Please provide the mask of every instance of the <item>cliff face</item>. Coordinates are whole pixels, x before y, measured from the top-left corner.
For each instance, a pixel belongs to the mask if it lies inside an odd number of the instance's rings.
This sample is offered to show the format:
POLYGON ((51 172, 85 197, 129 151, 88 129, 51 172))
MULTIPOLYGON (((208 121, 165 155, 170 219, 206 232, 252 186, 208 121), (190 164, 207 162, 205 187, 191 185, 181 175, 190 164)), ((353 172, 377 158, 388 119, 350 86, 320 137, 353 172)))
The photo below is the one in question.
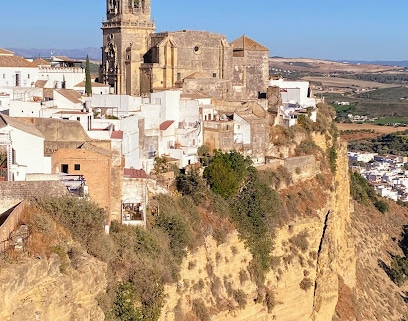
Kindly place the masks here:
MULTIPOLYGON (((326 189, 313 178, 308 177, 292 186, 280 191, 281 195, 290 193, 298 195, 309 195, 310 199, 299 199, 305 212, 300 215, 290 215, 289 223, 279 228, 276 232, 271 271, 266 276, 263 302, 259 302, 259 290, 250 274, 251 255, 240 240, 237 234, 232 234, 227 243, 218 246, 212 239, 206 239, 206 247, 202 247, 195 253, 190 253, 183 264, 180 282, 176 285, 166 287, 167 298, 160 321, 187 320, 208 320, 210 314, 213 320, 243 320, 247 321, 272 320, 292 321, 305 320, 323 321, 332 320, 339 297, 339 284, 351 289, 356 287, 356 261, 353 242, 349 234, 350 214, 348 164, 346 144, 341 144, 337 152, 337 170, 331 182, 330 188, 326 189)), ((316 136, 314 142, 326 151, 326 140, 324 136, 316 136)), ((316 167, 316 175, 322 174, 316 167)), ((349 320, 356 320, 353 315, 349 320)))
POLYGON ((104 320, 104 314, 97 304, 96 296, 106 288, 106 265, 93 258, 88 256, 81 257, 76 269, 71 268, 63 273, 60 272, 61 262, 58 256, 54 254, 48 259, 28 259, 23 263, 1 266, 0 279, 0 320, 8 321, 35 320, 71 321, 76 320, 81 321, 85 320, 94 321, 104 320))

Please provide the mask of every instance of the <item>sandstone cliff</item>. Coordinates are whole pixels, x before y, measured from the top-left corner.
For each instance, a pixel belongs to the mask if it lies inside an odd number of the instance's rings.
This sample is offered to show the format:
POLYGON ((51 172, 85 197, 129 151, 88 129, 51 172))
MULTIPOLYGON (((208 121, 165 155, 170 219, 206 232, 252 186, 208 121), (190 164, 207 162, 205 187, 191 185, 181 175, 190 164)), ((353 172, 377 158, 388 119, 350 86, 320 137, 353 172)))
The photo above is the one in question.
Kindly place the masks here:
MULTIPOLYGON (((206 238, 206 246, 189 255, 183 264, 180 282, 176 285, 170 285, 166 287, 167 298, 160 321, 185 320, 205 320, 211 315, 211 320, 243 320, 247 321, 270 320, 296 321, 303 320, 332 320, 339 297, 339 280, 349 288, 354 288, 356 283, 356 260, 353 241, 349 234, 350 212, 348 165, 346 144, 340 144, 338 149, 337 170, 330 183, 330 187, 326 189, 317 183, 316 176, 323 173, 315 167, 314 177, 307 175, 294 186, 288 186, 280 191, 281 195, 301 195, 298 202, 303 202, 302 206, 305 213, 289 214, 289 219, 286 224, 278 229, 276 233, 271 270, 266 277, 265 286, 267 293, 265 301, 259 303, 258 296, 259 289, 250 274, 251 255, 236 233, 231 234, 227 243, 218 246, 211 238, 206 238), (312 199, 301 200, 304 192, 312 199)), ((324 135, 317 135, 314 140, 322 149, 326 149, 328 143, 324 135)))
POLYGON ((35 320, 52 321, 100 321, 104 320, 104 314, 98 306, 96 296, 106 288, 106 265, 88 255, 84 255, 77 264, 76 269, 70 268, 61 274, 61 261, 58 255, 52 254, 49 259, 33 258, 25 259, 24 262, 2 265, 0 276, 0 320, 9 321, 35 320))

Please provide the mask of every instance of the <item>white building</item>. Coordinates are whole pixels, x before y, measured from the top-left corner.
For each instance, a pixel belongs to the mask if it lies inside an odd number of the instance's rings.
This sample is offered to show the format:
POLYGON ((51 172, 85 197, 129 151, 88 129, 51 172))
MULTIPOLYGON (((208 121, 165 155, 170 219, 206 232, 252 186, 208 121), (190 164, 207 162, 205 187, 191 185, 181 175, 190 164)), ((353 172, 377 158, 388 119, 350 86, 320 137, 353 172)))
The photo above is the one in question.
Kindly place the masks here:
POLYGON ((37 65, 23 58, 24 57, 14 56, 13 52, 0 48, 0 88, 28 87, 34 87, 35 83, 38 79, 38 72, 39 70, 37 65))
POLYGON ((7 151, 8 180, 21 181, 26 179, 26 174, 51 174, 51 159, 44 156, 44 138, 40 131, 33 125, 15 118, 10 117, 0 113, 0 134, 3 138, 1 145, 7 151))
POLYGON ((283 104, 289 103, 298 105, 303 108, 316 107, 316 101, 312 94, 309 82, 307 81, 288 81, 281 78, 276 80, 272 79, 269 82, 269 86, 276 86, 280 88, 281 95, 283 104))
POLYGON ((37 64, 38 72, 38 79, 44 81, 45 81, 44 88, 67 89, 73 89, 75 85, 76 85, 84 81, 86 76, 84 67, 82 69, 82 61, 76 60, 66 57, 62 57, 53 56, 51 59, 50 65, 42 63, 43 60, 39 62, 40 61, 35 60, 32 62, 37 64))
POLYGON ((348 152, 348 156, 349 160, 353 161, 364 162, 362 163, 367 163, 374 160, 374 156, 379 155, 376 153, 356 152, 348 152))

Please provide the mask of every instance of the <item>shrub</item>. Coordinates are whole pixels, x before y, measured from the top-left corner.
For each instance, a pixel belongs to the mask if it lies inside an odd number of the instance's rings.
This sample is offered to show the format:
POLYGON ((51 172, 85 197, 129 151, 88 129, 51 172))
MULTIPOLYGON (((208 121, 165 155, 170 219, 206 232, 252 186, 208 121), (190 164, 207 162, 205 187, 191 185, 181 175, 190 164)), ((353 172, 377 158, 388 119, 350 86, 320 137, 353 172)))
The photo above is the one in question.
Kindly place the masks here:
POLYGON ((135 307, 135 287, 131 283, 127 282, 120 285, 117 291, 116 295, 116 299, 113 306, 113 313, 119 320, 124 321, 133 321, 142 320, 141 312, 135 307))
POLYGON ((392 280, 399 286, 400 286, 404 285, 408 277, 408 260, 406 257, 396 256, 392 258, 391 267, 391 272, 390 272, 392 280))
POLYGON ((199 204, 205 200, 206 196, 206 185, 205 181, 199 174, 196 170, 190 172, 185 174, 181 172, 176 178, 176 186, 178 191, 185 195, 189 195, 194 199, 195 204, 199 204))
POLYGON ((247 303, 247 296, 243 290, 239 289, 235 290, 232 291, 234 292, 232 292, 234 300, 237 302, 240 309, 244 309, 247 303))
POLYGON ((228 153, 224 153, 220 151, 215 151, 215 155, 211 159, 210 163, 205 169, 203 174, 211 188, 215 193, 220 195, 225 198, 228 198, 236 194, 248 170, 252 163, 249 157, 245 158, 237 151, 232 151, 228 153))
POLYGON ((304 253, 308 250, 309 244, 308 239, 309 235, 307 231, 303 231, 301 232, 295 236, 291 237, 289 240, 290 244, 294 245, 304 253))
POLYGON ((97 235, 104 233, 104 226, 106 219, 106 214, 103 209, 99 208, 96 203, 83 199, 76 198, 69 196, 63 197, 45 197, 37 199, 37 205, 43 210, 48 213, 57 221, 70 231, 74 239, 85 245, 87 249, 97 235))
POLYGON ((313 285, 313 281, 309 278, 305 277, 300 283, 300 285, 299 283, 301 289, 305 291, 308 291, 313 285))
POLYGON ((388 203, 384 202, 386 201, 381 200, 377 200, 374 204, 374 205, 380 212, 384 214, 385 213, 388 211, 389 211, 389 207, 388 203))
POLYGON ((276 300, 274 292, 268 288, 266 288, 265 291, 265 302, 267 307, 268 313, 272 313, 273 310, 276 305, 276 300))
POLYGON ((239 278, 241 286, 244 283, 249 280, 248 274, 245 270, 241 269, 239 273, 239 278))
POLYGON ((299 156, 307 155, 311 155, 316 153, 318 149, 318 146, 311 140, 305 140, 300 143, 300 144, 296 146, 295 151, 296 155, 299 156))
POLYGON ((193 311, 199 319, 201 321, 210 321, 211 319, 211 317, 206 306, 205 305, 204 301, 201 299, 194 299, 192 305, 192 309, 193 311))

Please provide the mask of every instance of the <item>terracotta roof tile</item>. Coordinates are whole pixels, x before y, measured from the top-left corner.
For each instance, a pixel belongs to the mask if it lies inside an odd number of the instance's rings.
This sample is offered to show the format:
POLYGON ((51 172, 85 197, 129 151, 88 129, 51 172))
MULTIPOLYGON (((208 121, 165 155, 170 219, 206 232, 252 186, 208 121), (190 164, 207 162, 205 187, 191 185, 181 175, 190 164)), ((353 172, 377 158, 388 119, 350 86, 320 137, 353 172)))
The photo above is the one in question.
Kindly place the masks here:
POLYGON ((112 131, 111 135, 111 139, 123 139, 123 131, 112 131))
POLYGON ((42 58, 37 58, 33 60, 33 64, 34 63, 38 66, 43 65, 41 66, 47 65, 45 66, 50 66, 51 64, 52 63, 42 58))
POLYGON ((232 45, 234 49, 248 50, 253 51, 269 51, 269 49, 248 37, 244 35, 243 36, 231 42, 231 46, 232 45))
POLYGON ((160 130, 167 130, 174 122, 174 120, 167 120, 160 124, 160 130))
POLYGON ((55 91, 57 91, 57 92, 69 100, 74 103, 81 103, 81 99, 82 95, 76 91, 75 90, 65 89, 60 89, 55 91))
POLYGON ((137 170, 132 167, 130 168, 124 168, 124 176, 128 178, 142 178, 147 179, 148 177, 146 173, 143 169, 137 170))
POLYGON ((35 83, 35 87, 40 88, 44 88, 47 82, 47 80, 37 80, 35 83))
MULTIPOLYGON (((110 86, 105 84, 94 82, 92 82, 91 85, 93 87, 108 87, 110 86)), ((75 87, 85 87, 86 84, 85 81, 83 81, 79 83, 74 86, 75 87)))
POLYGON ((5 48, 0 48, 0 55, 9 55, 13 56, 14 54, 14 52, 4 49, 5 48))
POLYGON ((25 59, 23 57, 15 56, 1 55, 0 53, 0 67, 20 67, 35 68, 39 67, 36 64, 25 59))

